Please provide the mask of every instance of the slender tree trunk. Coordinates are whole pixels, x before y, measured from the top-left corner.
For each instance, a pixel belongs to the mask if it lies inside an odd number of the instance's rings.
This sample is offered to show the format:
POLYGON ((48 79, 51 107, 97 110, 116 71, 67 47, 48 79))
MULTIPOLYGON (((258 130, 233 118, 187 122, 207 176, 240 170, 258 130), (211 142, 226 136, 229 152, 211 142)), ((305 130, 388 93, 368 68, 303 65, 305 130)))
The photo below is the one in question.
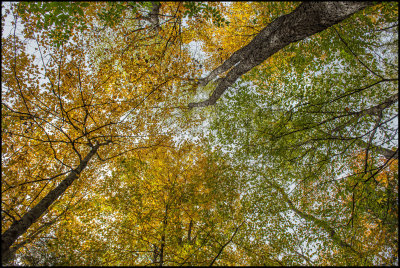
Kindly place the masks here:
POLYGON ((152 9, 148 16, 149 18, 150 23, 151 23, 157 32, 158 33, 160 29, 159 16, 159 10, 161 6, 161 4, 156 2, 152 2, 152 9))
POLYGON ((230 239, 223 245, 222 246, 215 257, 213 259, 209 265, 209 266, 213 266, 213 265, 223 251, 226 246, 231 242, 232 242, 233 239, 237 233, 240 227, 243 225, 245 221, 243 221, 235 230, 230 239))
POLYGON ((373 4, 372 2, 304 2, 297 7, 293 12, 282 16, 276 19, 263 29, 256 36, 250 43, 232 54, 227 60, 214 70, 206 77, 200 81, 199 85, 204 86, 221 74, 229 70, 226 76, 220 79, 212 95, 206 101, 188 104, 189 108, 210 106, 208 105, 214 105, 221 96, 238 78, 263 62, 277 52, 291 43, 304 39, 328 28, 336 24, 349 17, 353 14, 373 4))
POLYGON ((153 245, 153 263, 157 263, 158 262, 157 259, 159 254, 157 246, 154 244, 153 245))
POLYGON ((297 209, 284 190, 275 183, 268 180, 266 180, 268 184, 278 191, 282 196, 284 201, 288 204, 289 208, 299 216, 305 220, 313 222, 316 225, 321 228, 329 234, 334 243, 343 248, 354 253, 360 257, 363 257, 361 253, 355 250, 352 246, 348 244, 344 241, 341 238, 335 231, 328 223, 313 216, 309 214, 307 214, 297 209))
POLYGON ((168 222, 168 204, 167 204, 165 209, 165 213, 163 221, 163 227, 161 240, 160 251, 160 266, 163 266, 164 258, 164 251, 166 240, 166 230, 168 222))
POLYGON ((188 242, 191 243, 191 234, 193 222, 193 220, 191 219, 189 224, 188 235, 188 242))
POLYGON ((77 168, 71 171, 67 177, 55 188, 48 193, 39 203, 25 214, 19 221, 15 221, 2 235, 2 243, 1 247, 2 251, 2 263, 5 264, 12 258, 13 252, 10 248, 16 240, 28 230, 28 229, 50 206, 52 204, 61 196, 79 175, 84 169, 87 165, 90 159, 94 156, 98 149, 100 145, 93 146, 91 150, 81 162, 77 168))

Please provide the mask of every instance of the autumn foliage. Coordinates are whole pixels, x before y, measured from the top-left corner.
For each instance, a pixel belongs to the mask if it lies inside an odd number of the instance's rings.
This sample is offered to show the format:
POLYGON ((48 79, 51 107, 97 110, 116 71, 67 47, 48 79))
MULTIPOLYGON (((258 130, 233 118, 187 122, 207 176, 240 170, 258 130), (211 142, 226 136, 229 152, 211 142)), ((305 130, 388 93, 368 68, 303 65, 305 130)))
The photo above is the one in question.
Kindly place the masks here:
POLYGON ((7 265, 233 265, 280 265, 394 265, 398 264, 398 76, 397 4, 391 2, 366 4, 333 26, 283 47, 233 80, 215 104, 195 109, 189 105, 208 98, 233 69, 246 64, 245 58, 221 72, 215 72, 262 33, 271 24, 312 8, 329 13, 331 3, 307 4, 295 2, 19 2, 2 4, 2 209, 2 264, 7 265))

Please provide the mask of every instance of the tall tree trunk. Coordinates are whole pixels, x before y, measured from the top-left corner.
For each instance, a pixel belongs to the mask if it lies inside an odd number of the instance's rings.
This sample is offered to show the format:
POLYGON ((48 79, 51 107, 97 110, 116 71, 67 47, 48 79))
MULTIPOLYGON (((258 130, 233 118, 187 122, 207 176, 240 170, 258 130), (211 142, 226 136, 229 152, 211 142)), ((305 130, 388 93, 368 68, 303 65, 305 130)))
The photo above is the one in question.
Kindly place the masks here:
POLYGON ((160 266, 163 266, 164 258, 164 251, 166 240, 166 230, 168 222, 168 203, 165 208, 165 213, 163 221, 163 226, 161 239, 160 252, 160 266))
POLYGON ((188 235, 188 242, 191 243, 191 234, 193 222, 193 220, 191 219, 189 224, 188 235))
POLYGON ((349 17, 353 14, 373 4, 372 2, 303 2, 292 12, 276 19, 263 29, 256 36, 250 43, 233 53, 227 60, 214 70, 206 77, 200 80, 199 85, 204 86, 221 74, 231 69, 226 76, 220 79, 212 95, 206 101, 188 104, 189 108, 210 106, 208 105, 214 105, 221 96, 238 78, 263 62, 271 56, 289 44, 306 38, 324 30, 336 24, 349 17))
POLYGON ((78 167, 71 171, 67 177, 55 188, 48 193, 38 204, 27 212, 19 221, 15 221, 2 235, 2 242, 1 246, 2 252, 2 263, 5 264, 12 258, 13 252, 10 248, 17 239, 26 232, 31 225, 59 198, 67 189, 79 175, 84 169, 87 165, 89 161, 95 154, 100 146, 99 144, 96 144, 86 156, 80 163, 78 167))

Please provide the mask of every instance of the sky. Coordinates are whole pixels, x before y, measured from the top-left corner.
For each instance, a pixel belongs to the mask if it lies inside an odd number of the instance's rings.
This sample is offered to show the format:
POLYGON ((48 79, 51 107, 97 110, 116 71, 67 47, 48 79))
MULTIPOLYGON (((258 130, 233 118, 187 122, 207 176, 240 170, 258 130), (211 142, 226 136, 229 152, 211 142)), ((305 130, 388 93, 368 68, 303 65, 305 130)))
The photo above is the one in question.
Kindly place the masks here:
MULTIPOLYGON (((201 49, 201 44, 200 42, 192 41, 189 45, 193 58, 198 60, 200 63, 206 56, 206 55, 201 49)), ((6 24, 3 30, 5 34, 10 34, 12 33, 11 22, 11 18, 8 18, 10 19, 6 21, 6 24)), ((198 133, 194 132, 190 133, 190 132, 184 134, 186 140, 187 139, 197 139, 198 137, 198 133)), ((209 121, 205 120, 204 120, 203 124, 199 129, 200 132, 206 132, 209 126, 209 121)), ((394 120, 395 124, 394 126, 397 127, 398 125, 398 119, 394 120)), ((34 51, 33 46, 32 45, 32 50, 28 51, 31 53, 38 53, 34 51)), ((205 94, 201 94, 197 97, 202 98, 206 96, 205 94)), ((207 75, 207 74, 204 70, 203 73, 203 77, 207 75)), ((4 5, 8 5, 10 3, 1 3, 4 5)), ((398 146, 398 139, 397 142, 395 145, 398 146)), ((377 136, 379 137, 379 133, 377 136)), ((3 86, 2 89, 3 91, 3 86)), ((291 190, 293 189, 288 189, 291 190)))

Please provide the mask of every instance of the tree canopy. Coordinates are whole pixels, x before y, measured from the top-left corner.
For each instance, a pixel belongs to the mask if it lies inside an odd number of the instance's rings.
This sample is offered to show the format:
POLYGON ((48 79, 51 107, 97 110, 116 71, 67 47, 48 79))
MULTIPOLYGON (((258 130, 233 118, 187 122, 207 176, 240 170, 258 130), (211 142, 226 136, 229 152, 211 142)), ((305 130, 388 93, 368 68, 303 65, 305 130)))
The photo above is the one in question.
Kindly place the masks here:
POLYGON ((393 2, 255 2, 22 2, 2 3, 2 265, 242 265, 288 266, 294 265, 398 265, 398 3, 393 2))

